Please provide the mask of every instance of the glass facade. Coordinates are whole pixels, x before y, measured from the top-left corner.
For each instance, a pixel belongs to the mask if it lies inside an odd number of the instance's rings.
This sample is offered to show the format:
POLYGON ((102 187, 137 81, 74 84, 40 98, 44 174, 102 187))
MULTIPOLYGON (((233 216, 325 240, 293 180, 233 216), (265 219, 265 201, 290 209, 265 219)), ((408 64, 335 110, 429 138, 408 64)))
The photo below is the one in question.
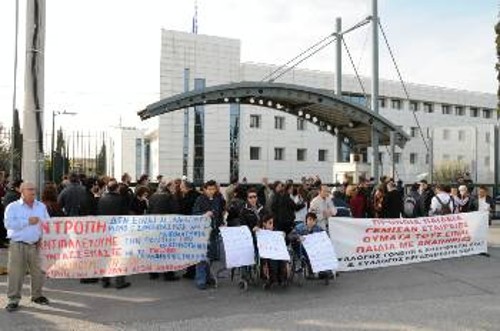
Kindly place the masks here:
POLYGON ((142 143, 143 143, 141 138, 137 138, 136 140, 135 149, 136 158, 135 171, 136 177, 140 177, 138 176, 142 175, 142 165, 143 159, 142 161, 143 152, 143 148, 142 143))
MULTIPOLYGON (((204 182, 204 133, 205 110, 203 105, 195 106, 194 111, 194 151, 193 174, 193 181, 195 185, 202 185, 204 182)), ((199 91, 205 89, 205 79, 201 78, 194 79, 194 87, 195 91, 199 91)))
POLYGON ((229 132, 230 136, 229 138, 230 144, 230 178, 239 177, 239 157, 240 151, 239 147, 240 129, 240 119, 241 115, 240 104, 230 104, 230 128, 229 132))
MULTIPOLYGON (((184 117, 183 140, 183 175, 188 176, 188 166, 189 144, 189 108, 184 108, 184 117)), ((187 92, 189 91, 189 83, 190 69, 185 67, 184 72, 184 91, 187 92)))

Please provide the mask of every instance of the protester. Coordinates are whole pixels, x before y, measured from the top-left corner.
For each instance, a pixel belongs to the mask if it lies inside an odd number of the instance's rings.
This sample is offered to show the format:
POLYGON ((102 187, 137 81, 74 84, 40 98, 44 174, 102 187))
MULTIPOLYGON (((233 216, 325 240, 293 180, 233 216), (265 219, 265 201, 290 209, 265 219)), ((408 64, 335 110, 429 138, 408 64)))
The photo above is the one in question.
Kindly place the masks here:
POLYGON ((384 214, 384 210, 383 209, 384 205, 385 193, 385 185, 383 184, 379 184, 376 189, 374 194, 373 197, 372 207, 375 219, 376 218, 383 218, 384 214))
POLYGON ((36 200, 36 188, 34 184, 27 182, 21 185, 20 189, 21 195, 20 199, 8 205, 5 214, 5 224, 10 240, 8 266, 8 278, 7 291, 8 303, 6 307, 7 311, 12 312, 18 309, 25 275, 28 269, 30 273, 31 283, 31 298, 32 302, 42 305, 49 305, 49 300, 42 294, 44 275, 40 267, 39 252, 38 244, 42 235, 41 224, 49 219, 48 213, 44 204, 36 200))
MULTIPOLYGON (((118 192, 119 188, 119 185, 115 179, 113 179, 108 182, 107 191, 99 200, 98 205, 98 214, 101 215, 119 216, 120 215, 128 215, 128 209, 124 201, 125 198, 118 192)), ((116 289, 123 289, 128 287, 132 284, 126 281, 126 276, 119 276, 115 278, 115 285, 116 289)), ((106 277, 102 279, 104 288, 107 288, 111 286, 111 278, 106 277)))
POLYGON ((366 209, 367 203, 366 198, 360 190, 362 190, 358 187, 355 187, 352 191, 352 195, 349 201, 350 208, 352 215, 353 218, 363 218, 367 217, 367 213, 366 209))
POLYGON ((179 203, 180 213, 183 215, 192 215, 193 211, 193 207, 197 199, 201 194, 197 191, 192 183, 187 181, 182 181, 180 188, 182 193, 182 197, 179 203))
POLYGON ((86 204, 86 194, 85 189, 80 183, 80 177, 75 173, 71 173, 69 179, 69 183, 58 196, 58 202, 66 216, 79 216, 86 213, 83 210, 86 204))
POLYGON ((320 190, 318 196, 313 199, 310 204, 309 212, 314 212, 317 216, 318 224, 322 229, 327 230, 328 228, 328 221, 329 217, 336 215, 337 211, 330 197, 330 191, 327 185, 321 185, 320 190))
POLYGON ((468 190, 467 186, 461 184, 458 188, 458 192, 457 199, 454 201, 458 203, 457 206, 460 213, 464 213, 472 211, 474 211, 474 203, 471 201, 473 200, 468 190))
POLYGON ((492 219, 492 212, 494 209, 494 201, 492 197, 488 195, 488 188, 485 186, 480 186, 479 188, 477 197, 474 202, 474 210, 485 212, 488 212, 488 218, 489 224, 491 227, 492 219))
POLYGON ((307 198, 307 194, 303 186, 293 187, 293 191, 291 197, 291 198, 295 204, 295 224, 301 223, 305 223, 306 219, 306 215, 308 211, 307 198))
POLYGON ((48 213, 50 217, 60 217, 64 216, 61 206, 57 203, 57 187, 55 183, 51 182, 46 182, 41 197, 41 201, 46 207, 48 213))
POLYGON ((146 186, 141 186, 136 188, 135 193, 130 206, 130 213, 136 215, 144 215, 146 212, 148 208, 148 200, 149 194, 150 192, 148 187, 146 186))
POLYGON ((429 216, 438 215, 445 215, 455 213, 458 211, 458 206, 456 206, 454 200, 448 192, 446 187, 441 184, 437 184, 435 188, 435 196, 432 198, 430 207, 429 216))
POLYGON ((430 210, 432 198, 434 197, 434 193, 432 189, 428 184, 429 183, 425 180, 421 180, 420 183, 419 189, 420 197, 417 204, 418 209, 416 215, 419 216, 428 216, 430 210))
POLYGON ((396 187, 393 182, 389 182, 386 184, 387 190, 386 188, 386 193, 384 197, 382 205, 383 205, 383 210, 382 214, 384 218, 400 218, 403 211, 403 206, 400 193, 398 192, 396 187))
POLYGON ((277 231, 282 231, 286 234, 290 233, 294 226, 294 222, 295 216, 296 206, 294 202, 290 196, 290 184, 287 188, 279 181, 274 184, 275 193, 272 200, 271 207, 271 212, 274 216, 274 226, 277 231))

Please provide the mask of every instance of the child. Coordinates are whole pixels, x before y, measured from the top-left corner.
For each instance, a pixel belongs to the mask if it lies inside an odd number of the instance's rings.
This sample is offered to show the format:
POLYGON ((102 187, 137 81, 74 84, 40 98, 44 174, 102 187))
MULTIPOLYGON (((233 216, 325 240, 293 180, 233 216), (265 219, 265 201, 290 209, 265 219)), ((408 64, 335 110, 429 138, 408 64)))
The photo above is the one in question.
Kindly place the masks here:
MULTIPOLYGON (((310 264, 309 259, 305 250, 301 243, 303 236, 319 232, 324 231, 317 223, 317 216, 314 212, 310 212, 306 214, 306 223, 301 223, 296 226, 294 230, 290 233, 289 238, 292 243, 292 247, 295 253, 297 259, 303 258, 306 262, 306 263, 311 275, 312 271, 310 264)), ((300 272, 302 267, 300 262, 295 264, 295 272, 300 272)))
MULTIPOLYGON (((281 285, 286 283, 286 265, 285 261, 266 259, 261 258, 261 277, 266 280, 264 285, 264 289, 269 289, 275 282, 281 285)), ((257 231, 260 229, 265 230, 274 231, 274 220, 272 214, 267 214, 260 219, 258 223, 258 227, 253 230, 257 231)))

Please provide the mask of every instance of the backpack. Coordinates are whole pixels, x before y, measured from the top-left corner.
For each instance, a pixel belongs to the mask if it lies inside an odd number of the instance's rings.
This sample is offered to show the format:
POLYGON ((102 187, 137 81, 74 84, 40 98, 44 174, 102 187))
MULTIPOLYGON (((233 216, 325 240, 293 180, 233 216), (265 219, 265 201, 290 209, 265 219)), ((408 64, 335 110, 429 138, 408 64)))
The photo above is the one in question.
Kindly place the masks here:
POLYGON ((437 195, 435 196, 441 207, 439 211, 437 211, 436 215, 445 215, 452 214, 454 213, 452 208, 450 207, 453 203, 453 199, 451 196, 448 203, 443 203, 437 195))
POLYGON ((414 197, 409 195, 405 197, 403 204, 403 208, 404 216, 408 218, 411 218, 415 216, 415 211, 416 203, 417 203, 414 197))

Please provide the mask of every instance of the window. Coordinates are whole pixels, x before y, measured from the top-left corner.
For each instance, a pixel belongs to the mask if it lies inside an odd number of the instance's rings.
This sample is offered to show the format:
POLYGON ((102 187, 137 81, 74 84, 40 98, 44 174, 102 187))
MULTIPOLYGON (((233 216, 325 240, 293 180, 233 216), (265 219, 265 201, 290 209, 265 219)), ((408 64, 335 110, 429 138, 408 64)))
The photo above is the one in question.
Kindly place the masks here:
POLYGON ((464 107, 460 106, 455 106, 455 114, 458 116, 463 116, 465 115, 465 111, 464 107))
POLYGON ((379 98, 379 107, 381 108, 385 108, 386 106, 386 99, 384 98, 379 98))
POLYGON ((489 118, 487 119, 491 118, 492 112, 490 109, 483 109, 483 118, 489 118))
POLYGON ((250 128, 260 128, 261 126, 261 116, 259 115, 250 115, 250 128))
POLYGON ((284 156, 285 152, 284 148, 275 148, 274 150, 275 152, 274 159, 279 161, 284 160, 284 156))
POLYGON ((424 112, 429 113, 433 113, 434 109, 433 104, 429 103, 424 103, 423 108, 424 106, 424 112))
POLYGON ((425 164, 429 164, 430 162, 430 155, 428 154, 426 154, 425 160, 425 164))
POLYGON ((444 129, 443 132, 443 140, 448 140, 450 137, 450 131, 448 129, 444 129))
POLYGON ((418 102, 416 101, 410 101, 410 111, 416 111, 420 110, 418 108, 418 102))
POLYGON ((275 116, 275 129, 280 130, 284 130, 285 128, 285 117, 279 116, 275 116))
POLYGON ((250 147, 250 160, 260 160, 260 147, 250 147))
POLYGON ((451 109, 452 108, 448 105, 442 105, 442 114, 448 115, 452 114, 451 109))
POLYGON ((302 118, 298 117, 297 120, 297 130, 302 131, 304 131, 306 126, 306 121, 302 118))
POLYGON ((392 99, 391 102, 391 106, 393 109, 397 109, 400 110, 401 108, 401 100, 397 99, 392 99))
POLYGON ((418 133, 418 128, 416 127, 411 127, 410 130, 410 136, 413 137, 417 137, 418 133))
POLYGON ((490 143, 490 132, 486 132, 485 135, 485 143, 490 143))
POLYGON ((485 167, 489 167, 490 165, 490 156, 486 156, 484 160, 484 165, 485 167))
POLYGON ((458 133, 458 140, 461 141, 465 141, 466 134, 464 130, 459 130, 458 133))
POLYGON ((479 109, 477 108, 470 108, 471 117, 479 117, 479 109))
POLYGON ((297 161, 306 161, 307 155, 307 149, 297 149, 297 161))
POLYGON ((410 164, 416 164, 417 162, 417 154, 415 153, 410 153, 410 164))
POLYGON ((465 158, 463 155, 458 155, 457 158, 458 163, 459 162, 463 162, 465 158))
POLYGON ((379 152, 379 162, 382 163, 383 163, 384 157, 384 153, 383 152, 379 152))
POLYGON ((395 164, 399 164, 400 162, 401 157, 401 153, 394 153, 394 162, 395 164))
POLYGON ((327 161, 327 150, 323 149, 320 149, 318 152, 318 160, 319 162, 323 162, 327 161))
POLYGON ((442 159, 446 161, 448 161, 450 159, 450 155, 448 154, 443 154, 442 159))

